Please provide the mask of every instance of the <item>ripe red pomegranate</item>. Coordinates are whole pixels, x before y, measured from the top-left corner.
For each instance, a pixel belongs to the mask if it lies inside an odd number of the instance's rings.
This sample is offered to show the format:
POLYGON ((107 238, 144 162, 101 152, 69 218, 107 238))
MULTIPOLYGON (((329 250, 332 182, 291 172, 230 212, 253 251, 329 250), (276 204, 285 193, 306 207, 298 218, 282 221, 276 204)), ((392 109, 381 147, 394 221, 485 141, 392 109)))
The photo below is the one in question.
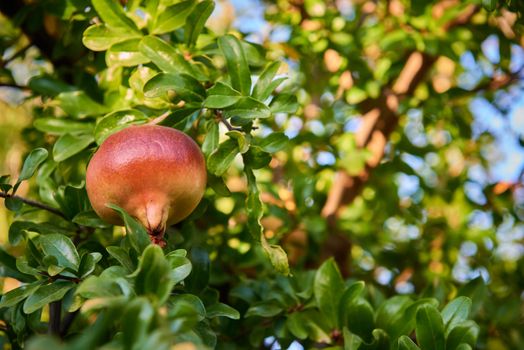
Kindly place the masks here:
POLYGON ((195 209, 202 197, 206 186, 206 171, 204 158, 197 144, 184 133, 169 127, 154 125, 132 125, 108 137, 93 156, 87 168, 86 181, 87 194, 94 209, 101 218, 111 224, 124 225, 117 212, 105 205, 114 204, 124 209, 146 227, 153 243, 164 245, 163 237, 166 227, 184 219, 195 209))

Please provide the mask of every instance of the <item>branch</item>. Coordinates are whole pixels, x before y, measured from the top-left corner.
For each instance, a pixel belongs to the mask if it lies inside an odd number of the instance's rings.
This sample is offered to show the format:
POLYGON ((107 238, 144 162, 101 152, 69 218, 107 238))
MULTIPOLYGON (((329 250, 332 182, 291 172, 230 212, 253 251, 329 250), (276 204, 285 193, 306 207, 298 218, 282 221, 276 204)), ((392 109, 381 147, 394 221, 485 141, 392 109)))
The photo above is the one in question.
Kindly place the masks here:
POLYGON ((233 127, 225 117, 224 119, 222 112, 218 110, 216 110, 215 113, 216 116, 218 121, 222 122, 226 127, 228 130, 229 131, 242 131, 242 128, 233 127))
POLYGON ((42 209, 68 220, 68 219, 65 214, 58 209, 36 201, 15 195, 14 196, 3 192, 0 192, 0 198, 11 198, 19 200, 26 204, 37 208, 42 209))
POLYGON ((61 300, 57 300, 59 301, 51 302, 49 305, 49 317, 48 330, 48 334, 53 335, 59 335, 60 330, 61 316, 61 300))
MULTIPOLYGON (((399 116, 397 112, 399 100, 412 94, 417 86, 422 82, 437 58, 420 52, 412 52, 408 57, 405 65, 390 89, 386 88, 384 94, 376 99, 368 99, 362 102, 361 107, 363 115, 361 124, 355 135, 357 146, 361 148, 367 148, 372 154, 364 169, 360 174, 353 176, 342 170, 337 171, 334 182, 330 190, 325 204, 322 210, 322 216, 328 219, 328 224, 333 227, 339 212, 342 207, 352 202, 360 193, 365 183, 369 179, 371 172, 380 162, 383 156, 385 147, 390 134, 397 127, 399 116)), ((475 5, 470 5, 461 13, 442 27, 446 30, 468 23, 472 17, 480 8, 475 5)))

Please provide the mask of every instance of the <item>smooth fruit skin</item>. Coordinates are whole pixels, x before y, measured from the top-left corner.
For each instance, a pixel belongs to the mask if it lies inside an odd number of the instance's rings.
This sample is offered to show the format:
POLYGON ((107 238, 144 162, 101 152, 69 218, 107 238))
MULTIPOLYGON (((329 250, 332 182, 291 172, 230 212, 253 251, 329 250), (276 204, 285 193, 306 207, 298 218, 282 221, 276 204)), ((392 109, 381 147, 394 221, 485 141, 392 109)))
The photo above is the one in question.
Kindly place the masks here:
POLYGON ((111 224, 122 225, 123 223, 119 215, 112 209, 108 208, 105 204, 115 204, 137 219, 147 228, 151 238, 159 235, 160 242, 166 227, 184 219, 194 210, 202 198, 206 184, 206 171, 204 158, 199 147, 189 136, 173 128, 155 125, 132 125, 110 136, 103 143, 88 164, 86 178, 87 193, 94 210, 101 218, 111 224))

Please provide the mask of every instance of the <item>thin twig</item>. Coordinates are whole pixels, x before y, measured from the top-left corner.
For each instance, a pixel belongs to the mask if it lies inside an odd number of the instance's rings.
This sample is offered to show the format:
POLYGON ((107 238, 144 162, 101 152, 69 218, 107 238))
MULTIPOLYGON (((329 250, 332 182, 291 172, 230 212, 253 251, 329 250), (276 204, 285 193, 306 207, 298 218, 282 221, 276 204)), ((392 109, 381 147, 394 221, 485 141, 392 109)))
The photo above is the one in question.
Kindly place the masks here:
POLYGON ((230 124, 228 120, 225 118, 224 117, 221 111, 217 110, 216 109, 215 113, 217 120, 223 123, 229 131, 242 131, 242 128, 234 127, 230 124))
POLYGON ((67 334, 68 331, 74 320, 79 313, 79 309, 75 311, 66 313, 64 317, 60 328, 60 332, 59 334, 61 338, 64 338, 67 334))
POLYGON ((11 195, 4 192, 0 192, 0 197, 5 199, 10 198, 17 199, 28 205, 41 209, 42 209, 68 220, 68 219, 65 214, 58 209, 36 201, 15 195, 11 195))
POLYGON ((33 45, 29 44, 18 51, 10 57, 6 59, 6 60, 2 62, 2 66, 5 66, 11 62, 18 57, 22 56, 22 55, 33 45))

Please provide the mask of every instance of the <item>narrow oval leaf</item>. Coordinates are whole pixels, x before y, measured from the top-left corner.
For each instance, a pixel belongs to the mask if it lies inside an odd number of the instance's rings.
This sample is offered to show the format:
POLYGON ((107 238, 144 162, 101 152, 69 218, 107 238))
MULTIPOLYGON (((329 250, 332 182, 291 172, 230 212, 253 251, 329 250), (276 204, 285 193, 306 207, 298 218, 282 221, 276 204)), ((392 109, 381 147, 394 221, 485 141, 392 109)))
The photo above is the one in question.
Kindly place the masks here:
POLYGON ((107 252, 114 258, 125 268, 130 272, 134 271, 135 267, 130 257, 128 252, 123 248, 115 246, 111 246, 106 248, 107 252))
POLYGON ((190 46, 194 46, 207 20, 213 11, 215 6, 214 1, 203 1, 197 4, 197 5, 187 18, 186 24, 184 30, 185 41, 186 45, 190 46))
POLYGON ((398 339, 398 350, 420 350, 420 349, 408 336, 404 335, 398 339))
POLYGON ((241 92, 245 96, 249 96, 251 88, 251 75, 245 54, 243 48, 239 39, 232 35, 226 35, 218 38, 218 45, 226 60, 226 63, 233 88, 241 92))
POLYGON ((251 306, 247 311, 244 317, 250 317, 254 316, 265 317, 273 317, 279 314, 283 311, 283 308, 273 301, 267 302, 261 302, 251 306))
POLYGON ((206 312, 208 318, 221 317, 225 317, 236 320, 240 318, 240 316, 239 312, 230 306, 222 303, 217 303, 207 308, 206 312))
POLYGON ((124 110, 118 111, 108 114, 102 118, 98 121, 95 128, 94 135, 96 142, 99 145, 109 136, 114 133, 125 128, 130 125, 139 124, 143 124, 148 121, 148 117, 142 112, 138 110, 132 109, 134 110, 124 110))
POLYGON ((38 130, 49 134, 58 135, 62 135, 66 133, 81 133, 86 134, 92 132, 94 127, 93 123, 89 122, 75 121, 70 119, 60 118, 39 118, 33 123, 34 127, 38 130))
POLYGON ((275 132, 261 139, 258 145, 265 151, 270 153, 274 153, 283 149, 286 145, 289 139, 284 133, 275 132))
POLYGON ((37 148, 32 150, 29 154, 24 161, 24 163, 17 182, 19 183, 32 177, 40 165, 47 159, 48 155, 48 151, 43 148, 37 148))
POLYGON ((236 103, 228 107, 224 110, 224 116, 228 118, 237 117, 246 119, 267 118, 271 116, 271 110, 264 104, 259 101, 254 99, 250 97, 243 97, 236 103))
POLYGON ((456 349, 462 344, 466 344, 475 347, 479 333, 479 327, 475 322, 471 321, 466 321, 456 325, 456 326, 452 329, 447 337, 446 344, 446 349, 456 349))
POLYGON ((438 350, 445 349, 444 324, 441 315, 435 307, 430 305, 423 305, 418 308, 416 315, 416 325, 415 329, 418 342, 422 349, 427 350, 438 350))
POLYGON ((92 3, 96 11, 104 22, 110 27, 116 28, 120 28, 134 32, 139 32, 138 28, 131 18, 127 17, 123 9, 117 1, 109 0, 92 0, 92 3))
POLYGON ((55 257, 57 260, 58 266, 73 269, 71 270, 77 271, 79 266, 80 260, 78 253, 71 239, 63 235, 59 234, 49 234, 40 236, 39 242, 45 255, 55 257))
POLYGON ((35 292, 41 285, 43 281, 37 281, 30 284, 27 284, 19 287, 4 294, 0 302, 0 308, 4 308, 11 307, 23 300, 27 297, 35 292))
POLYGON ((240 96, 234 96, 216 95, 212 95, 207 97, 205 101, 202 103, 203 107, 218 109, 228 107, 238 102, 242 97, 240 96))
POLYGON ((147 82, 144 87, 144 92, 146 97, 156 97, 160 96, 169 90, 173 90, 179 96, 184 100, 188 102, 200 102, 204 100, 206 92, 202 85, 197 80, 190 76, 185 74, 179 74, 159 73, 147 82))
POLYGON ((215 175, 220 176, 226 172, 229 168, 234 160, 236 156, 239 152, 238 145, 237 141, 233 139, 228 139, 219 145, 219 146, 209 157, 207 164, 208 170, 215 175))
POLYGON ((276 87, 272 82, 280 66, 280 61, 274 61, 269 64, 264 70, 259 77, 254 87, 252 96, 256 99, 261 101, 265 101, 271 94, 276 87))
POLYGON ((83 33, 82 42, 88 49, 95 51, 105 51, 115 44, 129 39, 142 37, 140 33, 119 28, 111 28, 104 24, 96 24, 87 28, 83 33))
POLYGON ((139 254, 143 252, 146 247, 150 245, 150 240, 147 232, 145 228, 137 221, 133 218, 123 209, 113 204, 107 204, 106 206, 118 212, 122 218, 126 227, 126 231, 129 236, 130 241, 132 246, 135 250, 139 254))
POLYGON ((57 96, 55 100, 62 109, 68 114, 74 117, 79 118, 83 118, 87 116, 92 116, 101 115, 109 112, 109 108, 95 101, 90 97, 83 91, 70 91, 61 93, 57 96))
POLYGON ((133 349, 135 344, 139 344, 144 341, 147 336, 150 325, 155 315, 155 311, 153 307, 147 299, 138 297, 131 301, 127 306, 123 314, 122 321, 123 344, 125 349, 133 349))
POLYGON ((207 78, 194 69, 189 62, 185 60, 182 54, 178 52, 175 48, 162 39, 152 36, 146 36, 140 42, 139 46, 141 53, 147 57, 159 68, 163 71, 169 73, 179 73, 177 74, 185 73, 199 80, 206 80, 207 78))
POLYGON ((320 310, 327 318, 332 327, 339 327, 338 316, 339 301, 344 291, 344 280, 343 280, 335 260, 331 258, 322 264, 315 275, 314 290, 315 299, 320 310))
POLYGON ((50 303, 58 300, 62 299, 69 290, 75 286, 74 282, 66 281, 55 281, 53 283, 39 287, 35 292, 26 299, 23 305, 23 309, 24 313, 28 314, 32 313, 50 303))
POLYGON ((455 325, 464 321, 468 318, 470 311, 472 303, 470 298, 463 296, 459 296, 446 305, 446 307, 442 310, 441 314, 445 325, 446 335, 452 330, 455 325))
POLYGON ((138 295, 143 295, 155 299, 161 304, 166 301, 175 283, 171 277, 171 270, 169 262, 165 257, 160 247, 156 245, 149 245, 143 252, 137 271, 135 281, 135 290, 138 295))
POLYGON ((80 152, 89 146, 94 141, 94 137, 90 134, 84 135, 80 135, 64 134, 57 140, 53 148, 53 159, 57 162, 63 161, 80 152))
POLYGON ((143 64, 147 63, 151 60, 140 52, 139 48, 140 38, 134 38, 112 45, 109 49, 106 54, 106 64, 111 67, 112 66, 118 66, 131 67, 143 64))
POLYGON ((173 31, 185 25, 186 19, 195 7, 195 0, 187 0, 168 7, 158 16, 153 29, 153 34, 161 34, 173 31))

